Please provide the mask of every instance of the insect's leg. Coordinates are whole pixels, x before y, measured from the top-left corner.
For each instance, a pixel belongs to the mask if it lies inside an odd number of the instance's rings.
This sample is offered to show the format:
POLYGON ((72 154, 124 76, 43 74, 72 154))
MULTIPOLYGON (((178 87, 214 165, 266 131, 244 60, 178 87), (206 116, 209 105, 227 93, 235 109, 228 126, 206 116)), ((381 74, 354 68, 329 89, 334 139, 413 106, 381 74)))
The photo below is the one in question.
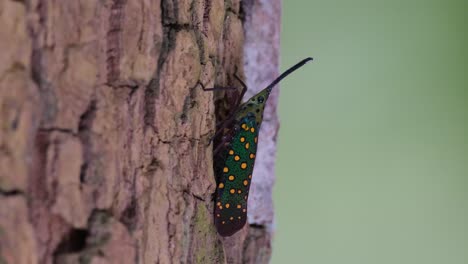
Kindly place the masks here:
MULTIPOLYGON (((243 88, 240 95, 236 98, 236 101, 233 107, 236 110, 239 106, 244 95, 247 90, 247 86, 246 85, 237 75, 238 74, 234 74, 234 76, 241 84, 243 88)), ((219 128, 217 128, 217 132, 212 138, 210 141, 210 144, 213 139, 219 132, 223 128, 226 126, 226 122, 229 123, 233 119, 236 112, 236 111, 232 111, 232 112, 224 122, 219 125, 219 128)))
MULTIPOLYGON (((222 140, 214 150, 213 153, 213 155, 216 155, 224 145, 227 142, 233 138, 230 138, 226 136, 222 138, 222 140)), ((234 129, 237 130, 239 129, 239 126, 235 126, 234 129)))
POLYGON ((204 91, 208 91, 223 90, 235 90, 238 88, 236 87, 226 87, 216 86, 208 88, 205 87, 202 83, 203 82, 198 82, 198 83, 202 88, 204 91))
POLYGON ((215 138, 222 132, 224 128, 225 128, 233 121, 234 117, 234 115, 230 115, 232 116, 226 120, 221 124, 220 128, 217 129, 215 133, 210 139, 207 145, 208 147, 214 139, 215 138))
POLYGON ((245 89, 246 91, 248 87, 247 86, 242 80, 242 79, 239 78, 237 74, 234 74, 234 77, 240 82, 243 87, 243 92, 245 89))
MULTIPOLYGON (((224 121, 220 124, 215 133, 210 139, 207 145, 208 147, 214 139, 215 138, 220 134, 227 125, 234 119, 236 111, 233 111, 231 115, 224 121)), ((244 95, 247 90, 247 85, 236 75, 238 74, 234 74, 234 76, 241 84, 243 88, 241 92, 240 96, 238 96, 234 105, 234 106, 237 110, 238 105, 239 106, 244 95)), ((220 87, 206 88, 200 81, 199 83, 200 85, 204 91, 222 90, 237 89, 236 87, 220 87)), ((215 154, 218 150, 219 152, 220 146, 221 146, 227 141, 224 137, 220 145, 215 149, 215 154)))
POLYGON ((213 154, 214 156, 217 155, 217 154, 223 146, 228 140, 226 137, 224 138, 223 139, 221 143, 220 141, 220 144, 213 150, 213 154))
POLYGON ((234 76, 241 84, 243 88, 240 95, 237 99, 235 106, 237 107, 239 106, 244 95, 247 90, 248 89, 246 84, 236 75, 238 74, 234 74, 234 76))

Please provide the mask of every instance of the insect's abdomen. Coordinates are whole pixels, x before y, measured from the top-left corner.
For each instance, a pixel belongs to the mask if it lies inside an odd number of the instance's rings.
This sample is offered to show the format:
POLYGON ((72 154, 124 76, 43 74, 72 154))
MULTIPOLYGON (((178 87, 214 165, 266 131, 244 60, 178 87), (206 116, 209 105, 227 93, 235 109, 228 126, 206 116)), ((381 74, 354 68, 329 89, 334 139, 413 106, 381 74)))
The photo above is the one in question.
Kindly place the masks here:
POLYGON ((219 180, 216 193, 216 199, 214 216, 215 218, 215 224, 220 235, 225 236, 230 236, 239 230, 245 225, 247 217, 247 203, 249 190, 251 182, 257 147, 258 135, 257 125, 254 119, 250 119, 250 121, 240 124, 240 128, 237 133, 233 136, 231 143, 228 148, 224 166, 222 169, 222 176, 219 180))

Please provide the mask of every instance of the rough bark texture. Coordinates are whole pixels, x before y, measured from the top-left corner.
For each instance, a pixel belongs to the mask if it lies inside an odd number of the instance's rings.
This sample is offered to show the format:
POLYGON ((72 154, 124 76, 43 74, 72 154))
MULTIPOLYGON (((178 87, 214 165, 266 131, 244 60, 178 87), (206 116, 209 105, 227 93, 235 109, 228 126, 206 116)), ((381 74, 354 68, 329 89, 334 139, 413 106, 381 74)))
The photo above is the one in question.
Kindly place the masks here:
MULTIPOLYGON (((267 228, 272 222, 271 196, 272 170, 267 171, 261 163, 265 158, 269 167, 274 141, 278 124, 264 124, 255 183, 267 172, 269 179, 265 189, 253 187, 253 199, 249 204, 258 214, 248 216, 256 228, 246 228, 231 238, 221 239, 214 228, 212 218, 213 204, 211 195, 215 189, 211 148, 207 143, 215 128, 213 93, 203 91, 198 84, 230 86, 236 67, 242 76, 245 50, 248 85, 259 88, 276 75, 279 21, 279 1, 249 0, 241 5, 240 0, 91 0, 69 1, 37 0, 22 1, 0 0, 0 143, 0 263, 266 263, 270 254, 270 234, 267 228), (273 24, 256 36, 256 23, 273 24), (244 28, 247 44, 244 48, 244 28)), ((270 104, 266 119, 276 120, 274 107, 270 104)))

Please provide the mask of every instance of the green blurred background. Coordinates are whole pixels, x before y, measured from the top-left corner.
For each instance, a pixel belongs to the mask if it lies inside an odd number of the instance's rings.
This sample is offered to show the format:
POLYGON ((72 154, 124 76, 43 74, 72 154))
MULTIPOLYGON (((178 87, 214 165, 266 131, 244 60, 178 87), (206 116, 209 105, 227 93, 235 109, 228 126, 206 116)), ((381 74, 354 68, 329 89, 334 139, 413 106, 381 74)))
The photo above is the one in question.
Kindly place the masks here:
POLYGON ((468 1, 422 1, 328 0, 292 1, 283 0, 281 67, 282 71, 307 56, 313 56, 315 60, 285 80, 281 85, 280 110, 281 125, 277 166, 277 181, 274 194, 277 221, 272 263, 367 264, 406 263, 468 264, 468 1))

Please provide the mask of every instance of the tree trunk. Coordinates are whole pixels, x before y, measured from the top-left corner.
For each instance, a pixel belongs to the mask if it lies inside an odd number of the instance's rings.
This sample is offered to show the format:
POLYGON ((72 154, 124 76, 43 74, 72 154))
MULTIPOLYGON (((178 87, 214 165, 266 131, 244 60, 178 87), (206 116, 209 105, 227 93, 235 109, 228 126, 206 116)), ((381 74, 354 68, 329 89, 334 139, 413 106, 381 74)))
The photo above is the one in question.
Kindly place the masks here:
POLYGON ((236 70, 242 77, 244 68, 252 93, 277 75, 280 1, 248 0, 241 4, 240 0, 91 0, 69 1, 37 0, 0 0, 0 164, 0 263, 267 263, 270 256, 271 225, 273 220, 271 197, 275 141, 278 124, 276 116, 276 102, 270 103, 263 127, 249 207, 249 226, 230 238, 220 238, 213 225, 213 209, 212 194, 216 189, 213 171, 212 146, 206 146, 215 129, 215 93, 202 91, 199 82, 207 87, 236 85, 232 77, 236 70))

